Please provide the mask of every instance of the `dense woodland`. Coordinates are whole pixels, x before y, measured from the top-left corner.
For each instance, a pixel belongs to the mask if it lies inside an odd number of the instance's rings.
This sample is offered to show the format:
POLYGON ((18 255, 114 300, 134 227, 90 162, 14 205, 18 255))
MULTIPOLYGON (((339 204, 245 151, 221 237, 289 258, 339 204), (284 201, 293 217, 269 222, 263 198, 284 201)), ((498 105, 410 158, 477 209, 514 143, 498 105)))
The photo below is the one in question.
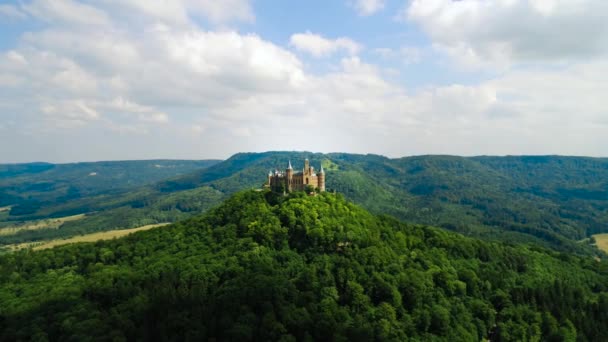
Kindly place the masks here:
POLYGON ((303 341, 320 340, 355 341, 386 340, 513 341, 608 341, 608 268, 606 263, 531 246, 487 242, 429 227, 402 223, 387 216, 376 216, 332 193, 314 196, 296 193, 284 198, 269 192, 247 191, 234 195, 223 204, 205 214, 169 226, 135 234, 119 240, 66 246, 38 252, 24 251, 0 256, 0 340, 101 340, 128 341, 142 339, 205 340, 209 339, 242 341, 257 340, 303 341))
POLYGON ((34 214, 41 216, 48 215, 44 210, 38 211, 48 206, 57 206, 83 198, 106 194, 122 194, 126 190, 135 188, 202 169, 220 162, 216 160, 202 160, 198 161, 184 160, 147 160, 143 161, 118 161, 63 164, 38 163, 18 164, 0 164, 0 207, 12 205, 12 216, 26 216, 34 214))
MULTIPOLYGON (((284 168, 289 159, 296 168, 303 165, 304 158, 310 158, 312 165, 318 168, 322 163, 326 171, 328 189, 335 190, 374 213, 384 213, 409 222, 438 226, 464 234, 489 240, 537 244, 559 250, 589 255, 599 253, 580 241, 595 233, 608 232, 608 159, 596 158, 550 156, 524 157, 485 157, 425 156, 391 159, 377 155, 321 154, 286 152, 268 152, 264 153, 242 153, 209 167, 167 180, 116 193, 93 194, 67 201, 55 203, 51 201, 38 207, 23 203, 0 215, 0 226, 33 219, 88 213, 85 219, 66 223, 59 229, 24 231, 14 235, 0 236, 0 244, 6 244, 69 236, 95 231, 134 227, 152 223, 177 221, 204 211, 220 203, 231 194, 244 189, 261 187, 269 169, 284 168)), ((28 180, 30 185, 39 183, 35 180, 28 180)), ((0 195, 8 193, 0 188, 0 195)), ((21 195, 29 196, 27 190, 21 195)))

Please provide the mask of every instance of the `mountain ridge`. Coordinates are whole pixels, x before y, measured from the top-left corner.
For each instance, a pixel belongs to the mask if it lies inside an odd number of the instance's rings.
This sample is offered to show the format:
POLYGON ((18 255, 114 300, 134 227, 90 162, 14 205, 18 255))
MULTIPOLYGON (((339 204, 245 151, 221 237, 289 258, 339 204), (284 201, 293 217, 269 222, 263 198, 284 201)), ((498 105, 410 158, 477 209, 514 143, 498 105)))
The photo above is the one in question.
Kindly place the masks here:
MULTIPOLYGON (((114 227, 129 228, 141 224, 158 223, 141 219, 127 220, 122 223, 103 223, 104 210, 122 210, 113 217, 128 217, 130 211, 133 217, 156 217, 163 222, 185 218, 198 210, 205 210, 233 193, 247 188, 260 187, 265 180, 268 169, 287 165, 289 159, 296 168, 308 157, 317 168, 323 163, 327 173, 327 188, 336 190, 375 213, 386 213, 406 221, 443 227, 469 235, 504 241, 536 243, 562 250, 591 254, 596 253, 577 242, 591 234, 608 231, 608 182, 608 159, 588 157, 583 158, 563 156, 519 156, 501 157, 417 156, 391 159, 380 155, 336 153, 282 152, 239 153, 226 160, 199 171, 159 182, 130 193, 122 199, 93 199, 78 210, 78 202, 62 209, 62 213, 80 213, 87 208, 97 208, 102 211, 95 218, 96 226, 105 229, 114 227), (200 199, 210 196, 204 205, 190 205, 196 193, 200 193, 200 199), (184 212, 179 207, 190 208, 184 212)), ((86 220, 78 223, 85 226, 86 220)))

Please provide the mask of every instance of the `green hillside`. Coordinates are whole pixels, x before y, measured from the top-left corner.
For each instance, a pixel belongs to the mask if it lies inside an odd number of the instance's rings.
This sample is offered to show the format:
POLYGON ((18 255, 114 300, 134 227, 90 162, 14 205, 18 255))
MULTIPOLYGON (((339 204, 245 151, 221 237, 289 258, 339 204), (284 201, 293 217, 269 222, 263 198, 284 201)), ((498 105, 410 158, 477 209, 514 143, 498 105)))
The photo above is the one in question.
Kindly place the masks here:
MULTIPOLYGON (((118 196, 105 194, 38 208, 36 215, 61 216, 90 213, 85 219, 67 223, 59 230, 47 231, 31 231, 9 236, 0 236, 0 243, 4 244, 38 240, 87 232, 131 227, 162 222, 171 222, 188 217, 214 206, 231 194, 240 190, 260 187, 269 169, 284 168, 290 159, 296 169, 302 166, 305 158, 309 158, 313 166, 325 165, 328 189, 335 190, 374 213, 388 214, 409 222, 438 226, 468 235, 493 240, 520 243, 534 243, 564 251, 586 254, 599 253, 591 247, 578 241, 596 233, 608 232, 608 159, 596 158, 550 156, 526 157, 484 157, 422 156, 393 159, 375 155, 360 155, 339 153, 321 154, 302 152, 269 152, 265 153, 242 153, 204 169, 129 191, 118 196)), ((12 219, 28 219, 24 216, 12 219)))
POLYGON ((392 340, 399 341, 541 341, 608 341, 608 269, 606 263, 532 247, 485 242, 434 228, 402 223, 386 216, 376 216, 334 194, 326 194, 313 197, 298 193, 286 198, 268 192, 248 191, 234 195, 223 204, 204 215, 161 228, 135 234, 119 240, 65 246, 38 252, 24 251, 0 256, 0 340, 173 340, 304 341, 321 340, 354 341, 392 340))
POLYGON ((0 207, 12 206, 11 215, 16 216, 23 216, 35 214, 39 208, 68 202, 77 199, 106 193, 115 194, 125 190, 143 186, 210 166, 220 161, 212 160, 191 161, 187 160, 148 160, 144 161, 118 161, 63 164, 38 163, 22 164, 0 164, 0 207))
POLYGON ((157 185, 160 190, 166 192, 192 188, 204 184, 225 193, 231 193, 241 189, 259 186, 265 179, 266 170, 284 165, 289 158, 294 166, 303 165, 304 158, 310 158, 312 165, 332 165, 327 171, 327 188, 336 190, 374 213, 386 213, 410 222, 439 226, 468 235, 504 241, 536 243, 566 251, 588 253, 588 246, 581 246, 578 241, 594 233, 608 231, 608 163, 608 159, 552 156, 524 157, 487 157, 423 156, 394 159, 373 155, 293 153, 288 152, 240 153, 226 161, 207 169, 157 185))

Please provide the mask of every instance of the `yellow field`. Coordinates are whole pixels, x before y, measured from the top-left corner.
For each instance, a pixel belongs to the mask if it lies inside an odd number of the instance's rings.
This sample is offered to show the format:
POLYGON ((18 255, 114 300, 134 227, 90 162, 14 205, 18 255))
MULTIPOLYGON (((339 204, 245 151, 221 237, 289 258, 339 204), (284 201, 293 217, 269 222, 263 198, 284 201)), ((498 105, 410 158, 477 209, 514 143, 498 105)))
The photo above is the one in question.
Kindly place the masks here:
POLYGON ((598 248, 599 249, 607 253, 608 253, 608 233, 603 233, 605 234, 599 234, 593 235, 596 241, 596 245, 598 248))
POLYGON ((85 214, 76 215, 58 218, 38 220, 32 221, 28 221, 21 224, 5 227, 0 229, 0 236, 13 235, 20 231, 25 230, 32 230, 45 229, 47 228, 52 229, 56 229, 60 227, 64 222, 79 220, 85 217, 85 214))
POLYGON ((33 247, 34 250, 38 250, 50 248, 66 244, 84 242, 95 242, 101 240, 106 240, 123 237, 136 232, 150 229, 166 225, 169 223, 162 223, 160 224, 153 224, 130 229, 101 232, 78 236, 63 240, 52 240, 39 245, 33 247))
POLYGON ((4 207, 0 207, 0 212, 10 211, 8 210, 10 210, 12 206, 6 206, 4 207))
POLYGON ((162 223, 158 224, 153 224, 130 229, 108 231, 104 232, 99 232, 70 238, 36 242, 23 243, 4 246, 11 251, 17 251, 23 249, 31 248, 34 250, 39 250, 51 248, 57 246, 73 243, 88 242, 95 242, 101 240, 106 240, 123 237, 135 232, 151 229, 169 224, 170 223, 162 223))

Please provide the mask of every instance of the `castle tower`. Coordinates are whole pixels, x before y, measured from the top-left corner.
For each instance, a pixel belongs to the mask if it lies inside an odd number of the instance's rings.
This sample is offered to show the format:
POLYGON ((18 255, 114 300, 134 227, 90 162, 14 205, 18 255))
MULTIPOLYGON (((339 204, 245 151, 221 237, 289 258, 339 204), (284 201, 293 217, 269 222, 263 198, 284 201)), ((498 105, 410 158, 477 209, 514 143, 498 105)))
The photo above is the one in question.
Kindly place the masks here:
POLYGON ((289 163, 287 170, 286 168, 286 181, 285 179, 286 184, 285 188, 290 192, 292 191, 293 177, 293 170, 290 160, 289 163))
POLYGON ((320 171, 317 175, 318 179, 318 187, 320 192, 325 192, 325 174, 322 164, 321 167, 320 171))
POLYGON ((272 175, 272 170, 270 170, 268 174, 268 187, 272 188, 273 184, 272 183, 272 179, 273 173, 272 175))
POLYGON ((305 175, 308 175, 310 172, 310 166, 309 161, 306 157, 305 161, 304 172, 305 175))

